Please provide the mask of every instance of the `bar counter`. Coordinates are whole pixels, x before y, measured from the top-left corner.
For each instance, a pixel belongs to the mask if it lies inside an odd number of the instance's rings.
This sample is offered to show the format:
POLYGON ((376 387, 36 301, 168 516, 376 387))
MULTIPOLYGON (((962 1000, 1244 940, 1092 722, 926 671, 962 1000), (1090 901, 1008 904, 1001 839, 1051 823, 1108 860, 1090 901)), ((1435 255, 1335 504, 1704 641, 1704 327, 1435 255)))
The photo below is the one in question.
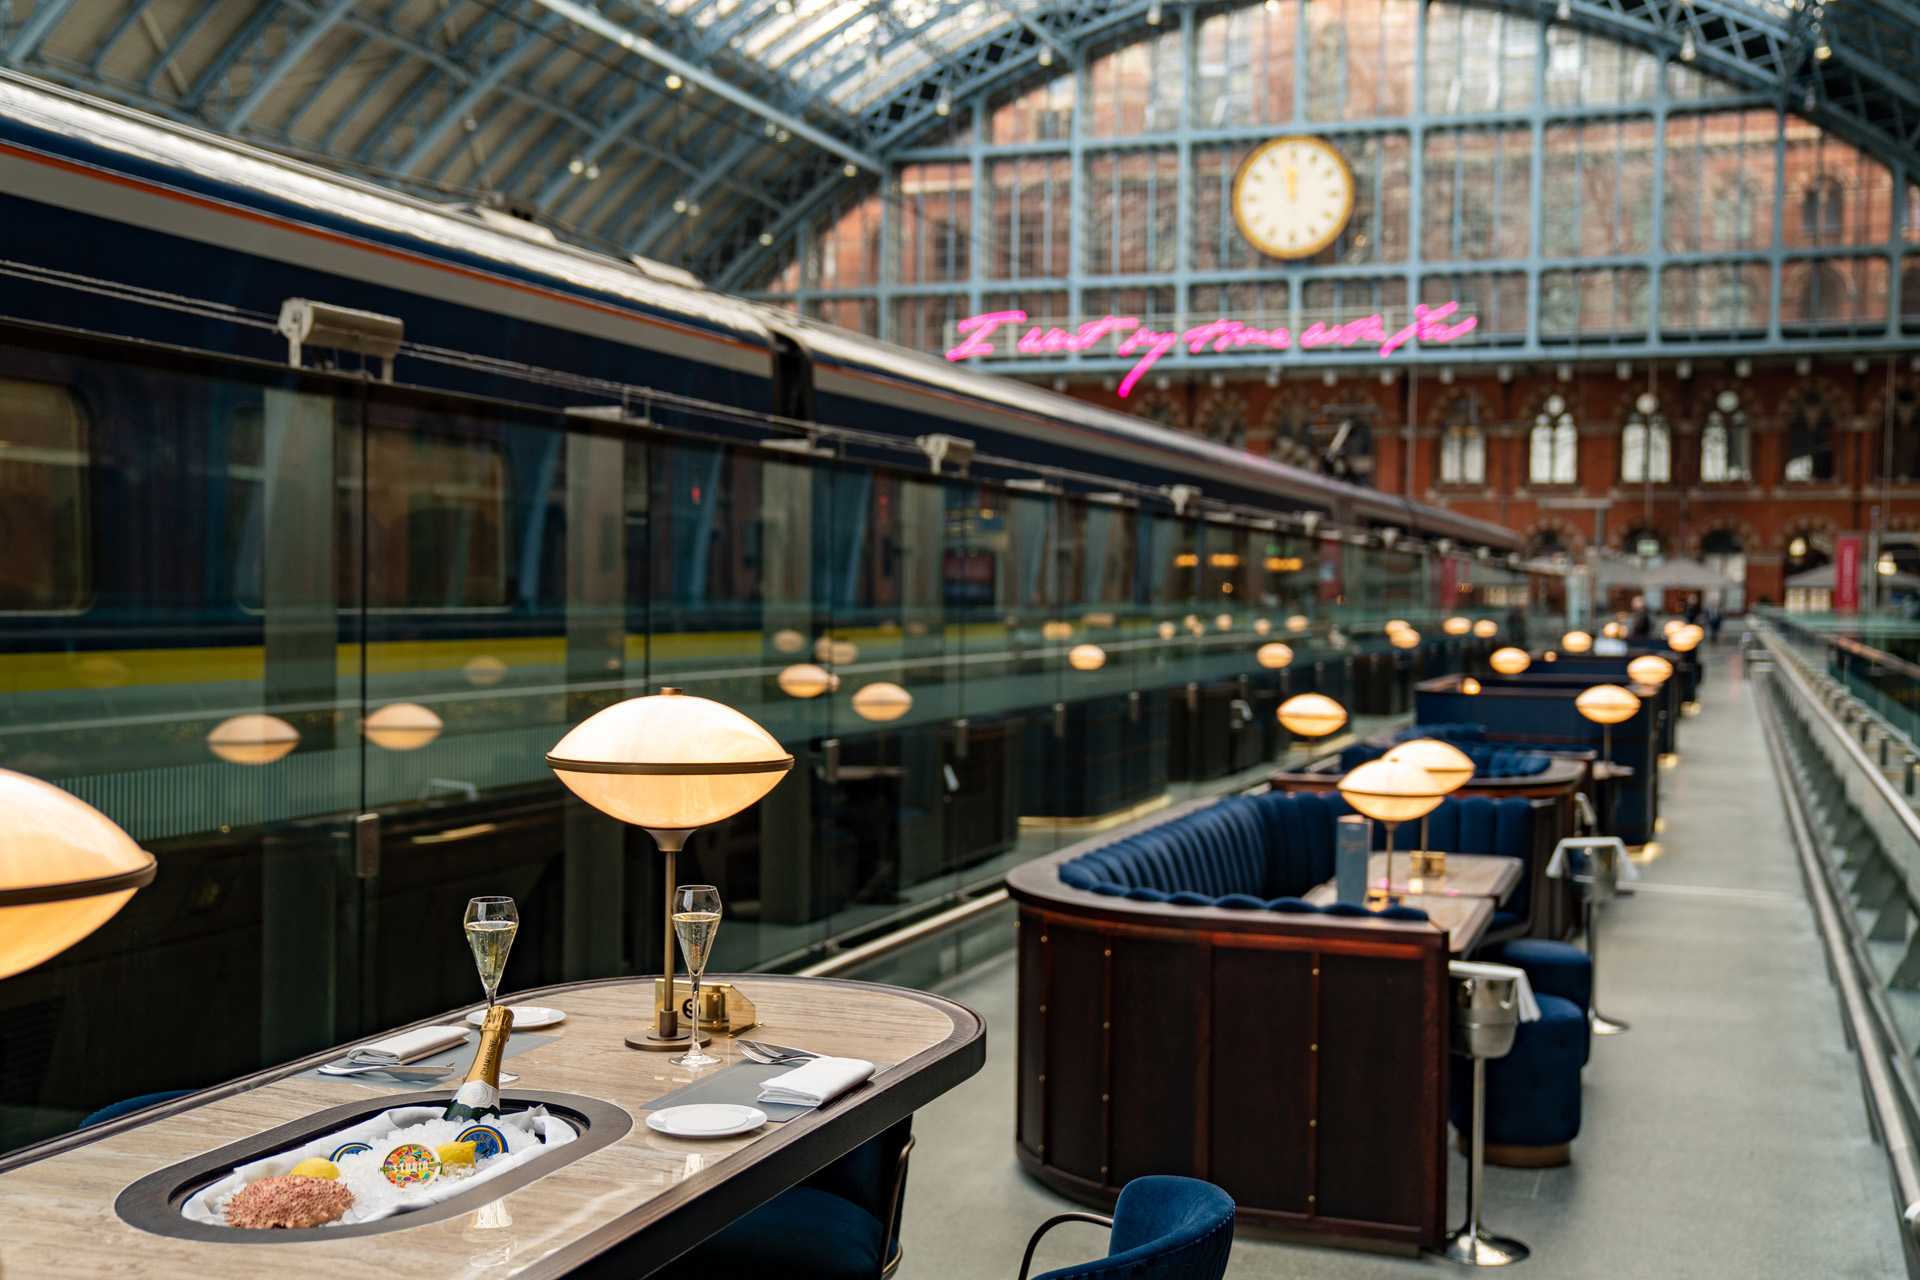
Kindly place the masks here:
MULTIPOLYGON (((284 1232, 234 1230, 231 1242, 176 1238, 131 1226, 115 1207, 130 1186, 175 1164, 345 1104, 425 1105, 445 1100, 460 1081, 426 1092, 407 1092, 363 1078, 320 1081, 292 1078, 342 1054, 338 1048, 12 1153, 0 1161, 0 1276, 38 1280, 115 1275, 223 1280, 300 1275, 450 1277, 469 1275, 511 1244, 502 1275, 640 1278, 976 1073, 985 1058, 985 1024, 965 1007, 924 993, 857 982, 758 975, 712 975, 707 982, 731 981, 756 1004, 760 1023, 748 1037, 886 1064, 870 1081, 813 1112, 735 1138, 686 1140, 653 1132, 644 1121, 655 1100, 696 1078, 664 1053, 627 1049, 623 1035, 652 1017, 652 977, 569 984, 516 993, 505 1002, 558 1006, 567 1018, 534 1034, 557 1037, 507 1059, 503 1098, 573 1095, 603 1103, 587 1138, 620 1135, 523 1186, 504 1175, 492 1220, 512 1223, 477 1231, 471 1211, 437 1217, 423 1209, 420 1224, 333 1240, 273 1241, 284 1232)), ((731 1039, 716 1035, 707 1050, 724 1063, 701 1071, 703 1081, 741 1059, 731 1039)), ((464 1009, 413 1026, 445 1025, 465 1016, 464 1009)))

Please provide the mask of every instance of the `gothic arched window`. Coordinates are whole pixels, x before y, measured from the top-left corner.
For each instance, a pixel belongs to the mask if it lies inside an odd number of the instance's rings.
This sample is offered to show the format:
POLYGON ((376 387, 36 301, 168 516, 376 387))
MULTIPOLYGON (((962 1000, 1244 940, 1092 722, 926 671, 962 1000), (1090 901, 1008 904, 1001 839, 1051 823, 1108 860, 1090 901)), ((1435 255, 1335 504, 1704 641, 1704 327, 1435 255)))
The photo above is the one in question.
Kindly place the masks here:
POLYGON ((1703 426, 1701 437, 1700 479, 1705 484, 1750 481, 1749 426, 1739 395, 1729 388, 1718 394, 1703 426))
POLYGON ((1485 484, 1485 437, 1478 419, 1477 405, 1470 396, 1460 396, 1448 409, 1443 418, 1439 462, 1439 482, 1443 484, 1480 485, 1485 484))
POLYGON ((1627 483, 1665 483, 1671 478, 1670 439, 1666 418, 1656 410, 1649 415, 1636 407, 1622 430, 1621 480, 1627 483))
POLYGON ((1788 481, 1824 481, 1832 479, 1834 473, 1833 442, 1834 424, 1832 415, 1822 396, 1815 390, 1805 389, 1795 397, 1787 428, 1787 457, 1783 478, 1788 481))
POLYGON ((1563 397, 1554 394, 1546 400, 1530 432, 1529 467, 1529 482, 1533 484, 1571 484, 1576 481, 1578 434, 1573 417, 1563 397))

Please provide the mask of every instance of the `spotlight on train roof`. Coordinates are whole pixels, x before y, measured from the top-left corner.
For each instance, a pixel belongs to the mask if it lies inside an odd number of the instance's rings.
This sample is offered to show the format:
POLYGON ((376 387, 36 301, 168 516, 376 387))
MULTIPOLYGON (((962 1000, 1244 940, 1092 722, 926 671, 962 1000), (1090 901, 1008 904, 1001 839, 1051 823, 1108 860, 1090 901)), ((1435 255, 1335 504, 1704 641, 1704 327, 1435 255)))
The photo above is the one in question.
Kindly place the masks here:
POLYGON ((976 447, 974 441, 941 433, 918 436, 915 443, 929 457, 931 473, 940 474, 947 463, 951 462, 958 474, 966 474, 976 447))
POLYGON ((304 347, 314 347, 378 358, 383 365, 382 381, 393 381, 393 362, 403 339, 404 323, 400 318, 298 298, 283 300, 276 329, 289 340, 288 363, 296 368, 302 366, 304 347))

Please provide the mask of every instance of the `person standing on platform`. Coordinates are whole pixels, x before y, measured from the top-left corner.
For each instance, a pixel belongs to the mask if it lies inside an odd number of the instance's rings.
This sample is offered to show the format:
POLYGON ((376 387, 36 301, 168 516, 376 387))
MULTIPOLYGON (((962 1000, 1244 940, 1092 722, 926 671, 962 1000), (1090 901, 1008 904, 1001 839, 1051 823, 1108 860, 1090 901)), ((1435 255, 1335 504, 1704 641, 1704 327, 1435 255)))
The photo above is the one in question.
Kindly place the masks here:
POLYGON ((1709 636, 1710 643, 1717 645, 1721 628, 1724 621, 1724 611, 1717 602, 1708 606, 1705 613, 1706 628, 1709 636))
POLYGON ((1631 639, 1649 639, 1653 633, 1653 625, 1645 597, 1641 595, 1635 595, 1632 600, 1629 633, 1631 639))
POLYGON ((1683 608, 1682 618, 1687 625, 1695 625, 1699 623, 1702 611, 1700 596, 1696 593, 1690 593, 1683 608))

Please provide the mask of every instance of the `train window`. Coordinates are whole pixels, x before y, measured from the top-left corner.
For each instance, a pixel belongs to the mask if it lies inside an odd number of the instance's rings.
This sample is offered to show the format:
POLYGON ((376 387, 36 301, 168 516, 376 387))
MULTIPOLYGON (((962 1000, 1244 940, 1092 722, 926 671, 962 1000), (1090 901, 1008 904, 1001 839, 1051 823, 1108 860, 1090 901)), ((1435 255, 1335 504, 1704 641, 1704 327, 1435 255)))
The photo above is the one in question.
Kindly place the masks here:
MULTIPOLYGON (((367 497, 366 604, 371 609, 420 610, 495 608, 507 605, 506 522, 507 488, 502 450, 491 442, 402 428, 371 426, 366 441, 367 497)), ((352 599, 352 539, 343 537, 340 558, 343 600, 352 599)))
POLYGON ((88 482, 90 458, 87 421, 75 399, 66 387, 0 378, 0 548, 0 611, 16 613, 72 612, 84 606, 91 592, 88 482))

